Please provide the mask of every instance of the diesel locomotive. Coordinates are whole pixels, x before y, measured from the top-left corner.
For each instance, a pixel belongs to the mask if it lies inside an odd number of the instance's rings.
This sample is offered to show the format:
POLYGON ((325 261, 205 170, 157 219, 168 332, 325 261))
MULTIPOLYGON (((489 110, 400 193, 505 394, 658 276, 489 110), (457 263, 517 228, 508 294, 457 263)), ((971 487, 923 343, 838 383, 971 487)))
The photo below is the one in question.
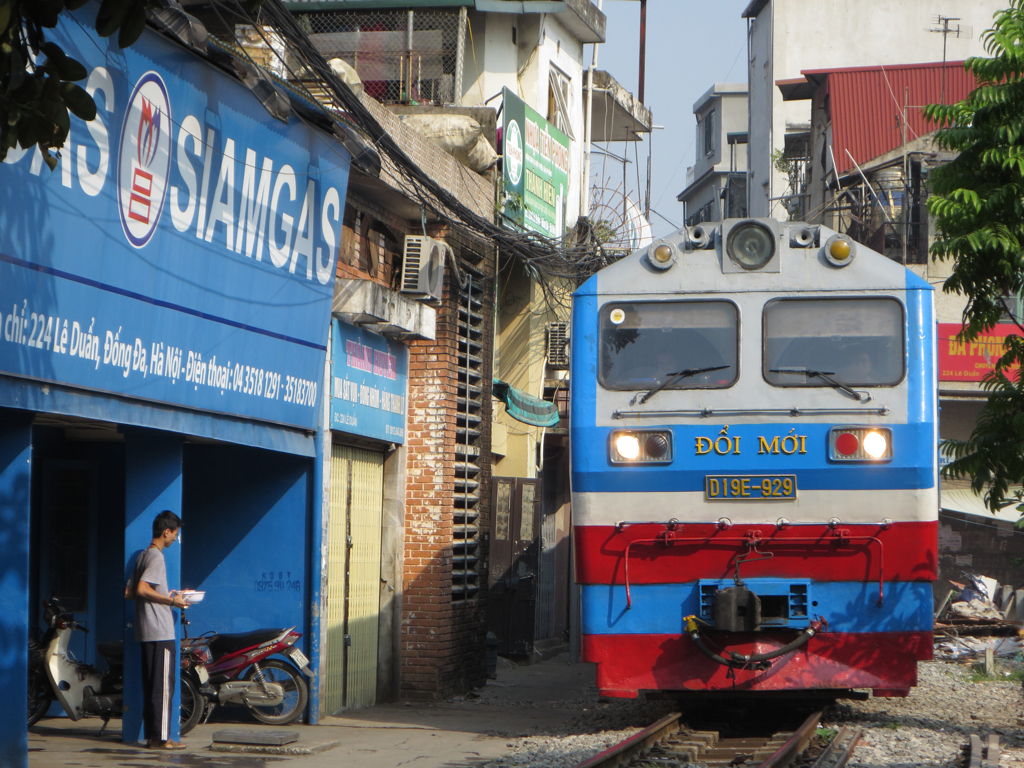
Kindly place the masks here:
POLYGON ((598 688, 605 697, 636 697, 640 691, 677 694, 798 692, 836 697, 855 689, 871 689, 876 696, 905 696, 917 680, 917 662, 932 658, 933 582, 936 578, 938 508, 936 342, 933 288, 909 268, 827 227, 765 219, 733 219, 678 230, 596 273, 574 293, 571 332, 571 476, 576 576, 581 592, 583 658, 596 663, 598 688))

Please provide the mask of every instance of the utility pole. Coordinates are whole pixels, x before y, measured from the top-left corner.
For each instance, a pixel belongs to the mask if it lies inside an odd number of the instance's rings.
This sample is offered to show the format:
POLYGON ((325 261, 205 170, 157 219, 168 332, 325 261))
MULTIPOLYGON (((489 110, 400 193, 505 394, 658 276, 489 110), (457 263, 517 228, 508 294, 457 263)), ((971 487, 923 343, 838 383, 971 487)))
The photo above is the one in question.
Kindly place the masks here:
MULTIPOLYGON (((592 59, 588 71, 586 112, 585 123, 584 162, 583 178, 581 188, 581 201, 580 208, 581 216, 589 216, 590 210, 590 178, 592 145, 593 141, 592 132, 592 125, 594 78, 595 69, 597 65, 599 45, 594 43, 592 53, 592 59)), ((598 0, 598 10, 602 10, 603 0, 598 0)))

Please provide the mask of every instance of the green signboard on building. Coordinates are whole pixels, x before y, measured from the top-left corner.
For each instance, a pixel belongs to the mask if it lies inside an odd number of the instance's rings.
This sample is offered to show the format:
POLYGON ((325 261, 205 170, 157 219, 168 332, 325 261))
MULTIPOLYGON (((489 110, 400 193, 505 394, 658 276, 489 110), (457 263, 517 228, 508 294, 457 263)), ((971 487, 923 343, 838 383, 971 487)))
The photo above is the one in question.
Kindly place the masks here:
POLYGON ((506 221, 519 229, 537 232, 549 237, 559 238, 564 234, 568 191, 569 139, 507 88, 503 92, 503 181, 502 212, 506 221))

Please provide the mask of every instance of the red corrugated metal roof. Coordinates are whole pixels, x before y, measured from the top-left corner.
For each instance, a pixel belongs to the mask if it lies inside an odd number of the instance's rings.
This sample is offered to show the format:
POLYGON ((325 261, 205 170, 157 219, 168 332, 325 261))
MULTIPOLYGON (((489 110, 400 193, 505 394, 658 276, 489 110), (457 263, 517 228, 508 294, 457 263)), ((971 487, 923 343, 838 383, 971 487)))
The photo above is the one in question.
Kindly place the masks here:
MULTIPOLYGON (((846 151, 859 163, 863 164, 902 145, 901 118, 905 103, 907 118, 907 142, 935 130, 936 126, 925 121, 922 106, 942 101, 943 85, 943 66, 942 62, 908 65, 847 68, 828 70, 809 70, 801 72, 808 80, 822 83, 829 97, 833 132, 833 151, 838 174, 842 174, 855 166, 846 151)), ((945 103, 954 103, 965 98, 976 85, 974 77, 963 69, 963 62, 947 62, 945 66, 945 103)))

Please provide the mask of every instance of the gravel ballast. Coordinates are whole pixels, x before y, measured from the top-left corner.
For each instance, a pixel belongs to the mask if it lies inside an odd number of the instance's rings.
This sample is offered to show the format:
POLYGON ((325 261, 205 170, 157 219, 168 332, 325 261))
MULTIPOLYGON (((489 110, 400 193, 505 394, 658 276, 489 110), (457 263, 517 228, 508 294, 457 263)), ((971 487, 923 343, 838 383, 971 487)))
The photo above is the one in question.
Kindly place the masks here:
MULTIPOLYGON (((919 664, 919 684, 907 698, 872 698, 865 701, 842 701, 827 710, 821 726, 837 729, 846 724, 863 728, 863 735, 850 764, 851 768, 934 766, 942 768, 963 764, 963 749, 972 734, 997 734, 1002 748, 1001 767, 1024 766, 1024 726, 1017 723, 1023 713, 1020 682, 995 680, 973 681, 970 667, 950 662, 930 662, 919 664)), ((512 766, 535 766, 539 768, 569 768, 617 743, 674 709, 671 702, 653 701, 599 700, 595 692, 574 691, 572 702, 545 702, 546 707, 570 703, 583 711, 582 715, 545 733, 508 739, 508 756, 482 764, 487 768, 508 768, 512 766)))
POLYGON ((996 733, 1003 751, 1000 766, 1024 764, 1024 728, 1017 723, 1023 712, 1020 682, 972 681, 970 667, 948 662, 919 663, 919 684, 906 699, 873 698, 863 702, 840 702, 826 714, 826 725, 837 728, 843 725, 863 727, 863 735, 850 766, 854 768, 881 766, 954 766, 962 761, 963 749, 972 733, 984 737, 996 733))

